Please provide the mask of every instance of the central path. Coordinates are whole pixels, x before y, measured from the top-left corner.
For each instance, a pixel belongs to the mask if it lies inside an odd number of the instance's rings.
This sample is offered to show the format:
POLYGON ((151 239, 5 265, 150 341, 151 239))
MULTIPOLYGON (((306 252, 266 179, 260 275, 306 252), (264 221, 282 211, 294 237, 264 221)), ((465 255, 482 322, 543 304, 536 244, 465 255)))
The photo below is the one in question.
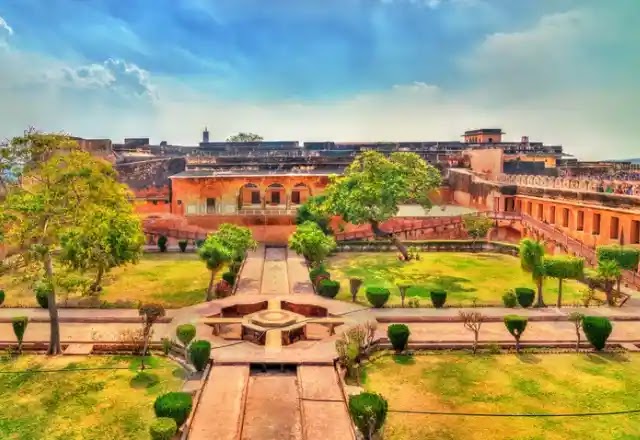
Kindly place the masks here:
POLYGON ((260 293, 267 295, 281 295, 289 292, 289 288, 287 264, 287 250, 284 248, 279 248, 267 247, 265 252, 260 293))

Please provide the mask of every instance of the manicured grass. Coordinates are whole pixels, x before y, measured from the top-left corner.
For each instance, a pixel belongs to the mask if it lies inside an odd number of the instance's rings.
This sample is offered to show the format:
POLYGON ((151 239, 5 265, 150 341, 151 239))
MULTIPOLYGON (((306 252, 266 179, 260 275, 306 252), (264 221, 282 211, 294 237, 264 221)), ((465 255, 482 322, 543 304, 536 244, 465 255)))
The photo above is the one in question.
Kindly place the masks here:
MULTIPOLYGON (((400 304, 400 297, 396 284, 407 283, 421 288, 412 290, 413 296, 418 298, 421 305, 430 305, 430 290, 441 289, 447 291, 447 304, 457 306, 469 306, 476 300, 477 304, 502 305, 501 297, 509 289, 517 287, 535 287, 531 279, 531 275, 522 270, 518 258, 502 254, 474 253, 422 252, 419 259, 407 262, 399 261, 396 254, 391 252, 371 253, 350 253, 344 252, 330 258, 328 267, 333 279, 341 281, 341 290, 337 298, 350 301, 349 285, 348 278, 353 277, 364 279, 364 286, 381 286, 390 288, 392 293, 388 304, 400 304)), ((586 286, 574 281, 566 280, 563 289, 563 303, 569 305, 578 303, 586 286)), ((558 287, 557 280, 548 279, 545 284, 544 297, 547 304, 552 305, 556 302, 558 287)), ((367 305, 364 287, 359 292, 358 301, 367 305)))
POLYGON ((72 440, 147 439, 149 426, 154 417, 153 404, 157 396, 169 391, 180 391, 183 375, 182 368, 165 358, 153 357, 148 360, 153 368, 145 371, 143 377, 137 376, 136 368, 139 362, 129 357, 100 356, 86 357, 63 357, 26 356, 13 360, 0 360, 0 429, 1 439, 40 440, 72 440), (106 368, 107 367, 125 367, 121 370, 72 371, 37 373, 43 369, 106 368), (29 369, 28 373, 4 373, 8 371, 16 371, 29 369))
MULTIPOLYGON (((138 264, 115 268, 104 276, 103 291, 98 295, 101 300, 117 306, 119 304, 135 308, 138 302, 157 302, 167 307, 181 307, 198 303, 204 301, 210 274, 205 265, 195 253, 175 253, 145 253, 138 264)), ((0 277, 0 285, 6 292, 5 306, 37 306, 34 294, 29 283, 22 280, 18 274, 6 274, 0 277)), ((217 273, 218 279, 226 269, 223 269, 217 273)), ((59 295, 59 301, 63 301, 65 295, 59 295)))
MULTIPOLYGON (((572 413, 615 411, 640 408, 640 356, 635 354, 549 354, 493 355, 447 354, 418 356, 414 358, 386 356, 374 361, 366 367, 365 389, 382 394, 388 400, 390 410, 422 410, 479 413, 572 413)), ((604 440, 628 440, 640 438, 640 414, 591 417, 532 418, 514 418, 420 415, 389 413, 385 429, 385 440, 425 440, 460 439, 483 440, 519 439, 554 440, 577 439, 604 440)))

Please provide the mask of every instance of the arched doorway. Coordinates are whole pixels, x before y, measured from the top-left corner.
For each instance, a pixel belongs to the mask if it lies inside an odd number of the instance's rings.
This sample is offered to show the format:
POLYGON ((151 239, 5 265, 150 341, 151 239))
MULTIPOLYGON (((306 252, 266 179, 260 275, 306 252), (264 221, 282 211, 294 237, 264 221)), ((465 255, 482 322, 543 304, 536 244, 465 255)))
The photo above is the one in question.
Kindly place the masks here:
POLYGON ((273 183, 267 187, 265 194, 265 203, 270 206, 275 206, 286 205, 286 200, 285 189, 283 185, 278 183, 273 183))
POLYGON ((304 203, 311 195, 310 188, 306 184, 302 183, 298 183, 293 187, 291 194, 291 205, 299 205, 304 203))
POLYGON ((257 185, 251 183, 247 183, 241 187, 238 198, 238 204, 240 209, 245 208, 259 208, 261 204, 261 197, 260 190, 257 185))

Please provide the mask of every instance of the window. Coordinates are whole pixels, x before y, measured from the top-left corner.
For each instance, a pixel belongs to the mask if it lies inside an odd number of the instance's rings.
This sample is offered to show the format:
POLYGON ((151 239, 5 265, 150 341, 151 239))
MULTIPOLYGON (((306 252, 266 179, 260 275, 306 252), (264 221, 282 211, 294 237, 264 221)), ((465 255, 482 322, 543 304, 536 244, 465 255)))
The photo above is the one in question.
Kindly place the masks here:
POLYGON ((619 237, 619 218, 617 217, 612 216, 611 218, 610 225, 610 238, 614 239, 618 239, 619 237))
POLYGON ((522 203, 524 203, 520 200, 518 200, 517 205, 517 212, 522 212, 522 203))
POLYGON ((568 227, 569 225, 569 209, 567 208, 563 208, 562 221, 562 226, 564 227, 568 227))
POLYGON ((537 218, 540 220, 544 219, 543 218, 543 211, 544 205, 541 203, 539 203, 537 209, 537 218))
POLYGON ((599 235, 600 233, 601 215, 599 214, 594 214, 593 217, 593 227, 592 231, 593 235, 599 235))
POLYGON ((271 194, 271 203, 274 204, 280 204, 280 192, 278 191, 273 191, 271 194))
POLYGON ((215 198, 207 198, 206 201, 206 213, 209 214, 214 214, 215 212, 216 205, 215 200, 215 198))
POLYGON ((293 191, 291 194, 291 202, 294 204, 300 204, 300 191, 293 191))
POLYGON ((528 204, 527 211, 528 215, 532 215, 533 203, 534 202, 528 202, 528 204))
POLYGON ((255 204, 260 204, 260 194, 258 191, 254 191, 252 192, 251 193, 251 204, 257 205, 255 204))
POLYGON ((640 244, 640 221, 635 220, 631 222, 631 244, 640 244))
POLYGON ((549 210, 549 223, 554 224, 556 223, 556 210, 555 206, 551 206, 549 210))
POLYGON ((583 231, 584 229, 584 211, 578 211, 577 216, 577 230, 579 231, 583 231))

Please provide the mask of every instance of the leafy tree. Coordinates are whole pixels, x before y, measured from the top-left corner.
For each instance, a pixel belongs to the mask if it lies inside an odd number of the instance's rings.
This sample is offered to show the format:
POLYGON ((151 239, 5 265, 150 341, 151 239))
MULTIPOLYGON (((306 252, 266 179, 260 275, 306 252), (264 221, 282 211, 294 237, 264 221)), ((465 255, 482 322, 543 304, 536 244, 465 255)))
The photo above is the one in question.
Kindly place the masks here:
POLYGON ((0 239, 19 253, 22 259, 31 263, 26 266, 34 275, 43 279, 50 287, 48 294, 48 306, 51 330, 48 353, 58 355, 61 351, 58 312, 56 302, 56 288, 60 286, 60 276, 54 270, 52 254, 61 248, 62 238, 68 231, 83 227, 88 217, 94 216, 97 211, 114 206, 119 206, 124 193, 115 185, 116 173, 108 162, 93 157, 79 148, 77 143, 65 135, 31 133, 14 143, 34 146, 30 158, 37 153, 42 160, 32 161, 23 173, 20 185, 10 185, 5 198, 0 204, 0 239))
MULTIPOLYGON (((640 249, 635 247, 625 247, 618 245, 611 245, 609 246, 598 246, 596 250, 597 254, 598 263, 605 261, 614 261, 618 263, 620 269, 629 270, 634 272, 637 271, 640 259, 640 249)), ((617 280, 617 290, 620 294, 621 273, 617 280)))
POLYGON ((103 275, 113 268, 130 263, 137 263, 141 254, 144 241, 140 221, 133 211, 133 207, 128 198, 129 194, 124 187, 112 181, 114 194, 121 193, 119 197, 107 206, 98 207, 81 220, 77 226, 67 229, 61 236, 61 249, 60 258, 63 263, 76 270, 83 272, 90 270, 95 270, 96 274, 90 289, 94 292, 100 291, 103 275))
POLYGON ((259 135, 252 133, 239 132, 239 133, 230 136, 225 140, 228 142, 258 142, 263 141, 263 137, 259 135))
POLYGON ((219 271, 223 264, 231 260, 232 256, 230 251, 228 248, 221 244, 216 235, 210 235, 207 238, 198 250, 199 257, 206 263, 208 270, 210 270, 211 274, 206 297, 206 301, 210 301, 213 299, 214 291, 214 282, 216 273, 219 271))
POLYGON ((613 260, 604 260, 599 262, 597 269, 597 278, 604 284, 604 288, 608 305, 614 305, 613 288, 614 284, 621 277, 621 271, 617 262, 613 260))
POLYGON ((494 225, 494 221, 487 217, 476 215, 471 214, 463 217, 463 221, 465 229, 467 233, 474 241, 486 238, 489 231, 494 225))
POLYGON ((318 225, 313 222, 309 221, 297 226, 296 230, 289 239, 289 247, 297 253, 304 256, 315 267, 319 266, 329 255, 336 248, 336 243, 333 237, 325 235, 318 225))
POLYGON ((221 225, 215 234, 216 239, 230 254, 232 259, 244 259, 248 250, 253 250, 257 247, 257 243, 253 238, 251 230, 246 227, 238 226, 226 223, 221 225))
POLYGON ((402 254, 405 260, 410 259, 407 249, 400 240, 391 233, 381 229, 380 224, 396 215, 401 203, 416 203, 428 209, 432 206, 428 195, 441 185, 441 176, 437 169, 428 164, 415 153, 398 152, 386 157, 381 153, 371 150, 358 155, 342 176, 333 177, 326 191, 325 209, 329 214, 340 215, 344 221, 354 224, 369 224, 377 237, 390 239, 402 254))
POLYGON ((460 311, 459 315, 463 322, 465 328, 473 332, 474 336, 473 349, 473 354, 476 354, 477 350, 480 329, 482 324, 484 320, 484 316, 480 312, 474 311, 460 311))
POLYGON ((146 356, 151 336, 152 326, 156 321, 165 316, 166 312, 163 306, 159 304, 150 303, 142 305, 139 309, 139 314, 143 320, 143 335, 144 345, 141 354, 141 370, 145 370, 144 357, 146 356))
POLYGON ((563 281, 566 279, 578 279, 582 277, 584 270, 584 259, 580 258, 560 256, 555 257, 548 257, 544 259, 544 271, 545 275, 553 278, 557 278, 559 283, 558 288, 557 306, 558 308, 562 307, 562 293, 563 281))
POLYGON ((530 273, 537 288, 537 302, 536 307, 546 307, 543 297, 543 284, 545 275, 544 268, 544 245, 539 241, 526 238, 520 241, 520 250, 519 252, 522 269, 530 273))
POLYGON ((315 196, 313 197, 309 197, 298 209, 296 214, 295 223, 296 225, 300 225, 308 221, 314 222, 321 228, 324 233, 328 235, 333 234, 329 224, 330 220, 323 207, 326 200, 326 196, 315 196))

